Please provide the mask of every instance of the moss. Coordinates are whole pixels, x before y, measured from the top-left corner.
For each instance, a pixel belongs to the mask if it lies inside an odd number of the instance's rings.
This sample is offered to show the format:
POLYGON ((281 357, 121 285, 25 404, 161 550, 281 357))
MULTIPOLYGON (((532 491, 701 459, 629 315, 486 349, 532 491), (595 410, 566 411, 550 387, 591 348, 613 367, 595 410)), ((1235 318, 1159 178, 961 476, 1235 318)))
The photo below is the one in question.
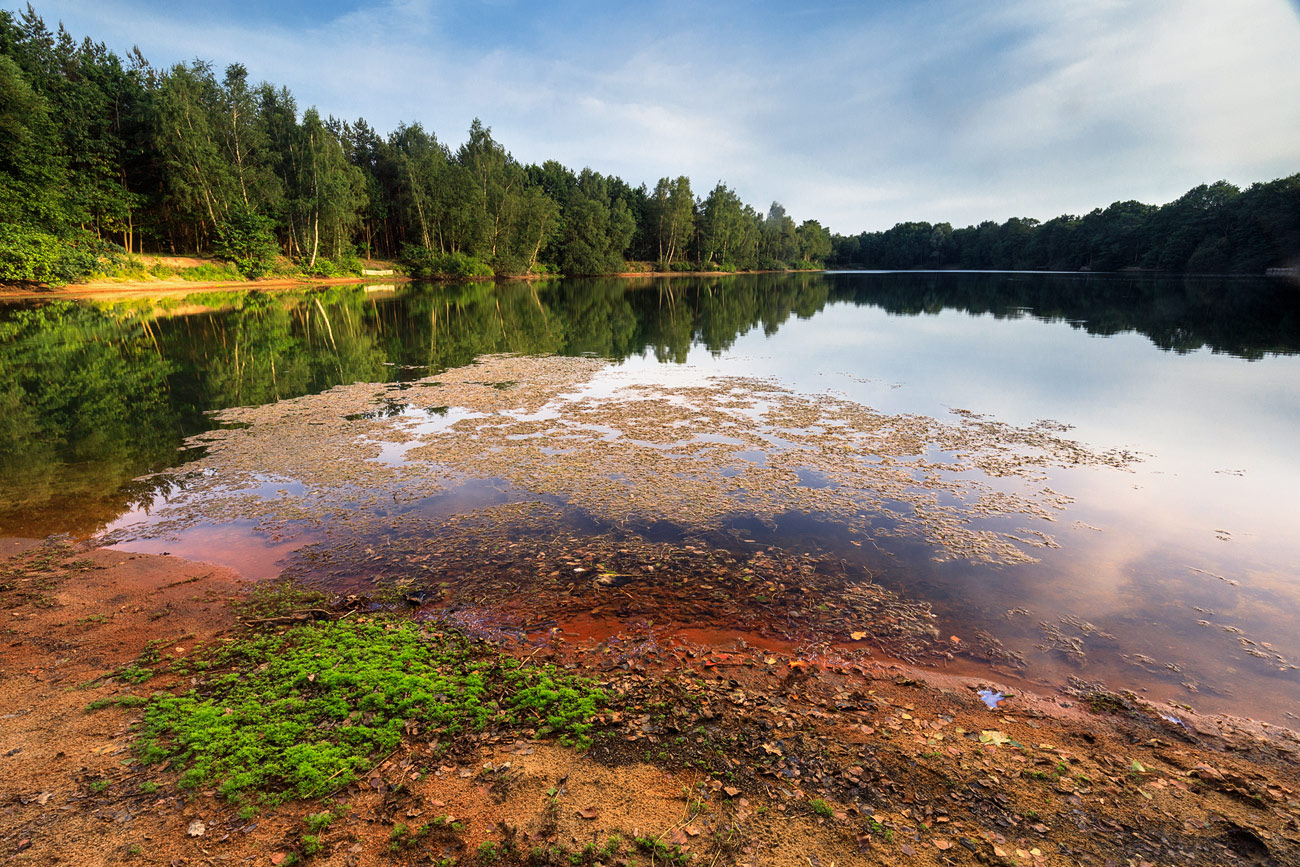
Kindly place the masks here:
POLYGON ((128 694, 103 698, 90 702, 86 708, 86 712, 91 712, 112 706, 128 708, 145 705, 149 700, 142 696, 128 694))
POLYGON ((279 581, 260 584, 241 602, 234 606, 237 616, 251 620, 280 617, 306 609, 323 606, 327 601, 327 596, 323 592, 304 587, 293 582, 279 581))
POLYGON ((449 629, 432 631, 409 621, 380 619, 301 625, 277 634, 259 634, 196 653, 208 673, 207 679, 185 694, 158 693, 148 702, 138 748, 143 761, 171 760, 182 769, 182 787, 216 786, 227 799, 275 801, 324 795, 349 783, 399 746, 405 733, 415 729, 450 737, 484 730, 534 728, 579 748, 590 744, 591 719, 605 702, 605 695, 589 681, 548 666, 525 664, 486 648, 449 629))

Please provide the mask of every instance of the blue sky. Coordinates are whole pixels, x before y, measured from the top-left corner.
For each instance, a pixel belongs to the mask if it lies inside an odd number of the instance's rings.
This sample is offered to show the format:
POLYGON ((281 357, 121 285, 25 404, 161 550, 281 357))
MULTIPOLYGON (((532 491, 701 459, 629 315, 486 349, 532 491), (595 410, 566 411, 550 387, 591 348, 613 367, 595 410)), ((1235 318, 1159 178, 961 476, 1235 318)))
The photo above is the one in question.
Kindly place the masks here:
POLYGON ((552 158, 653 185, 660 176, 687 174, 699 196, 723 179, 757 208, 779 199, 796 220, 815 218, 844 234, 918 218, 964 225, 984 219, 1081 213, 1120 199, 1166 202, 1197 184, 1223 178, 1242 185, 1300 172, 1300 8, 1294 0, 1060 0, 868 2, 582 2, 530 3, 513 0, 254 1, 244 0, 46 0, 35 7, 51 26, 61 19, 78 38, 87 34, 124 54, 135 43, 156 66, 194 58, 246 64, 252 78, 290 87, 300 104, 350 119, 363 116, 381 132, 416 119, 455 147, 477 115, 523 163, 552 158))

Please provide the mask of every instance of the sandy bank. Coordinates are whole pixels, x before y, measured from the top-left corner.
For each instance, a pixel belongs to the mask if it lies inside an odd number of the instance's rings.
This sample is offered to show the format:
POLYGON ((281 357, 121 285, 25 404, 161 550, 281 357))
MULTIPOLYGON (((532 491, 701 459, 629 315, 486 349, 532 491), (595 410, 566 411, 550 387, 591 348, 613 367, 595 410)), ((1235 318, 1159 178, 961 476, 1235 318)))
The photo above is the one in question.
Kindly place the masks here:
POLYGON ((346 277, 311 279, 296 278, 243 281, 188 281, 176 279, 125 282, 99 281, 46 289, 18 286, 0 285, 0 300, 51 300, 66 299, 89 300, 127 300, 131 299, 181 297, 199 292, 235 290, 259 290, 298 289, 334 285, 349 285, 361 283, 394 284, 411 281, 402 274, 375 278, 346 277))

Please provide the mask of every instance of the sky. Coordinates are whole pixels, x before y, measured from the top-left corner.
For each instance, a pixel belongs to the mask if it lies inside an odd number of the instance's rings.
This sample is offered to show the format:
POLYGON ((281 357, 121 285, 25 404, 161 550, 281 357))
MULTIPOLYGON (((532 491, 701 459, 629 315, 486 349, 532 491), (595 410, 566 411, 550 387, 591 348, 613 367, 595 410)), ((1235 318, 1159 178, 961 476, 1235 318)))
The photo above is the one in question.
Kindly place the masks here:
POLYGON ((34 6, 51 27, 61 20, 75 37, 89 36, 123 55, 135 44, 156 67, 201 58, 220 69, 243 62, 251 78, 289 87, 300 105, 350 120, 362 117, 384 134, 401 122, 419 122, 455 148, 477 116, 523 164, 551 159, 653 186, 658 178, 686 174, 700 198, 722 180, 760 211, 778 200, 796 220, 813 219, 844 235, 918 219, 964 226, 986 220, 1080 214, 1127 198, 1161 205, 1199 184, 1222 179, 1243 186, 1300 172, 1300 0, 1006 0, 998 3, 951 0, 756 2, 449 0, 43 0, 34 6))

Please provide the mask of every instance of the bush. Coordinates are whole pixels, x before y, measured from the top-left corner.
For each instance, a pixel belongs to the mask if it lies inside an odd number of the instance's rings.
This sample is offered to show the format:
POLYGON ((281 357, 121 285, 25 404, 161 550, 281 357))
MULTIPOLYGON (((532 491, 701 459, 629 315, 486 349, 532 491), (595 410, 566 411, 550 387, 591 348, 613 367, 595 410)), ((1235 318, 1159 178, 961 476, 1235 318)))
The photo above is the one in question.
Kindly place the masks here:
POLYGON ((326 278, 353 276, 359 276, 364 264, 353 250, 348 250, 335 259, 318 257, 314 264, 310 265, 304 262, 299 263, 296 270, 300 273, 312 276, 326 278))
POLYGON ((231 212, 227 219, 217 224, 217 239, 213 250, 218 256, 231 262, 243 277, 253 279, 262 276, 271 270, 280 248, 274 234, 274 220, 245 209, 236 209, 231 212))
POLYGON ((0 282, 27 282, 62 285, 84 278, 116 262, 121 249, 98 238, 87 232, 76 232, 63 237, 59 237, 28 227, 0 224, 0 282))
POLYGON ((494 273, 491 267, 477 258, 461 253, 441 253, 427 248, 408 245, 402 249, 401 263, 417 278, 459 278, 492 277, 494 273))

